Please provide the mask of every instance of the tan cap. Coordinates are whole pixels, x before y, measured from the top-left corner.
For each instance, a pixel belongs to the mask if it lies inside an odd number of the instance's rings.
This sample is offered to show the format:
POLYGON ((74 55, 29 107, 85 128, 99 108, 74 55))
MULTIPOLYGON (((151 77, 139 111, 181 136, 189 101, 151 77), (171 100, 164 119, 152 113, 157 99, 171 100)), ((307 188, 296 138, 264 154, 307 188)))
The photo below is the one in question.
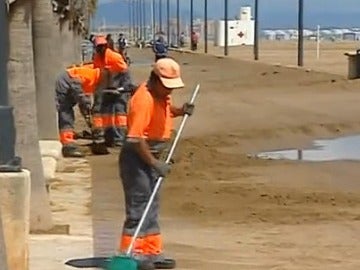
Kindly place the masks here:
POLYGON ((185 86, 181 78, 180 66, 179 65, 176 61, 170 58, 160 58, 153 66, 153 72, 158 76, 162 83, 166 88, 174 89, 177 88, 181 88, 185 86))
POLYGON ((103 36, 99 36, 95 37, 95 42, 94 40, 95 46, 102 45, 106 45, 107 43, 107 41, 105 37, 103 36))

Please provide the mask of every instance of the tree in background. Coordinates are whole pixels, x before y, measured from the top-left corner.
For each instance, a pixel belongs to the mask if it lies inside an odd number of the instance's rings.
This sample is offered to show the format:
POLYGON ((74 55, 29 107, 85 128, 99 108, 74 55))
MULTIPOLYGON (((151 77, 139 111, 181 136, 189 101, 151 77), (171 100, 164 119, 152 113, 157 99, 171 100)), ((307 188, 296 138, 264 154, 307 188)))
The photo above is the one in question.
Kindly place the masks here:
MULTIPOLYGON (((22 0, 13 2, 10 8, 9 25, 10 45, 8 67, 8 80, 11 103, 14 105, 14 114, 16 131, 16 152, 23 160, 23 166, 31 171, 31 192, 30 215, 30 226, 31 230, 48 230, 52 228, 53 224, 48 194, 46 190, 46 185, 41 157, 39 144, 36 99, 36 94, 34 68, 32 28, 32 0, 22 0)), ((50 88, 49 91, 54 91, 50 88)))
POLYGON ((54 87, 56 78, 61 70, 62 58, 60 40, 60 29, 56 23, 50 1, 37 0, 33 0, 32 9, 33 20, 32 25, 32 38, 34 54, 34 60, 37 106, 37 114, 39 134, 39 138, 42 140, 58 140, 57 115, 55 105, 55 94, 54 87))
POLYGON ((64 67, 81 61, 81 41, 86 35, 88 30, 86 24, 89 12, 89 6, 92 6, 95 2, 90 4, 85 0, 53 0, 53 10, 59 15, 60 25, 60 36, 62 48, 63 62, 64 67))
POLYGON ((31 194, 30 217, 30 227, 32 231, 52 229, 53 224, 49 198, 47 191, 39 144, 39 136, 43 139, 54 139, 57 134, 57 128, 54 98, 54 84, 57 74, 63 67, 80 61, 81 53, 81 39, 87 33, 86 22, 89 14, 95 11, 96 1, 91 1, 90 7, 85 0, 60 0, 51 2, 39 0, 17 0, 11 4, 9 19, 10 44, 8 67, 8 77, 10 98, 14 108, 14 115, 17 134, 16 141, 16 154, 22 157, 24 167, 31 171, 31 194), (58 28, 53 12, 57 14, 58 28))
POLYGON ((7 256, 6 253, 5 241, 4 234, 3 225, 1 211, 1 207, 0 210, 0 264, 2 268, 0 269, 4 270, 8 270, 7 256))

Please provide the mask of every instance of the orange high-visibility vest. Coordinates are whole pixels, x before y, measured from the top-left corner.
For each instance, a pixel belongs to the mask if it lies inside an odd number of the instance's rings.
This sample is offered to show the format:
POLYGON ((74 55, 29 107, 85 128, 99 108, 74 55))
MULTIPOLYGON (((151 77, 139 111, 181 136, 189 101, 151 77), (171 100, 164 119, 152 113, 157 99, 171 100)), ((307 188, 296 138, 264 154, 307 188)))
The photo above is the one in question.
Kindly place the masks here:
POLYGON ((100 69, 98 68, 93 68, 87 67, 81 66, 83 67, 76 67, 70 68, 66 70, 70 77, 78 79, 81 82, 84 93, 89 95, 93 94, 96 89, 96 87, 100 81, 100 69))

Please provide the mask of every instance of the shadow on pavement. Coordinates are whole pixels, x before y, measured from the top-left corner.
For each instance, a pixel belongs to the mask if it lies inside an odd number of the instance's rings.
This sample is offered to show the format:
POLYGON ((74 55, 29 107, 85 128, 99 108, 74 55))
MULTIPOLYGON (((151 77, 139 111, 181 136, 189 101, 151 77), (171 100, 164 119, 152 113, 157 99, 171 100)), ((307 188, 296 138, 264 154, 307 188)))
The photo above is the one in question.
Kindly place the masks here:
POLYGON ((92 201, 91 205, 93 229, 93 244, 94 256, 111 256, 116 252, 121 232, 124 209, 123 206, 123 196, 121 184, 118 174, 118 153, 114 153, 106 156, 93 156, 89 157, 90 164, 92 169, 92 201))

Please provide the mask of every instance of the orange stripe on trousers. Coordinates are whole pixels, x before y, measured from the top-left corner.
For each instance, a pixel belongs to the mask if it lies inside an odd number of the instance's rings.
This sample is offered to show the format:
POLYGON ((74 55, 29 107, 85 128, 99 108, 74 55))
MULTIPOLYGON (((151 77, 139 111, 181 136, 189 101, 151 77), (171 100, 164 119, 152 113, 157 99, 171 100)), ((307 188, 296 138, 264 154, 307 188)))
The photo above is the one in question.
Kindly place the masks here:
MULTIPOLYGON (((139 238, 136 239, 133 250, 136 253, 147 255, 157 255, 161 253, 163 249, 163 247, 162 238, 160 234, 156 234, 154 235, 149 235, 139 238)), ((132 239, 132 236, 127 235, 123 235, 121 238, 120 249, 121 252, 126 252, 128 247, 129 247, 132 239)))
POLYGON ((72 143, 75 141, 74 138, 74 134, 73 130, 61 130, 60 133, 60 141, 63 145, 67 144, 72 143))

